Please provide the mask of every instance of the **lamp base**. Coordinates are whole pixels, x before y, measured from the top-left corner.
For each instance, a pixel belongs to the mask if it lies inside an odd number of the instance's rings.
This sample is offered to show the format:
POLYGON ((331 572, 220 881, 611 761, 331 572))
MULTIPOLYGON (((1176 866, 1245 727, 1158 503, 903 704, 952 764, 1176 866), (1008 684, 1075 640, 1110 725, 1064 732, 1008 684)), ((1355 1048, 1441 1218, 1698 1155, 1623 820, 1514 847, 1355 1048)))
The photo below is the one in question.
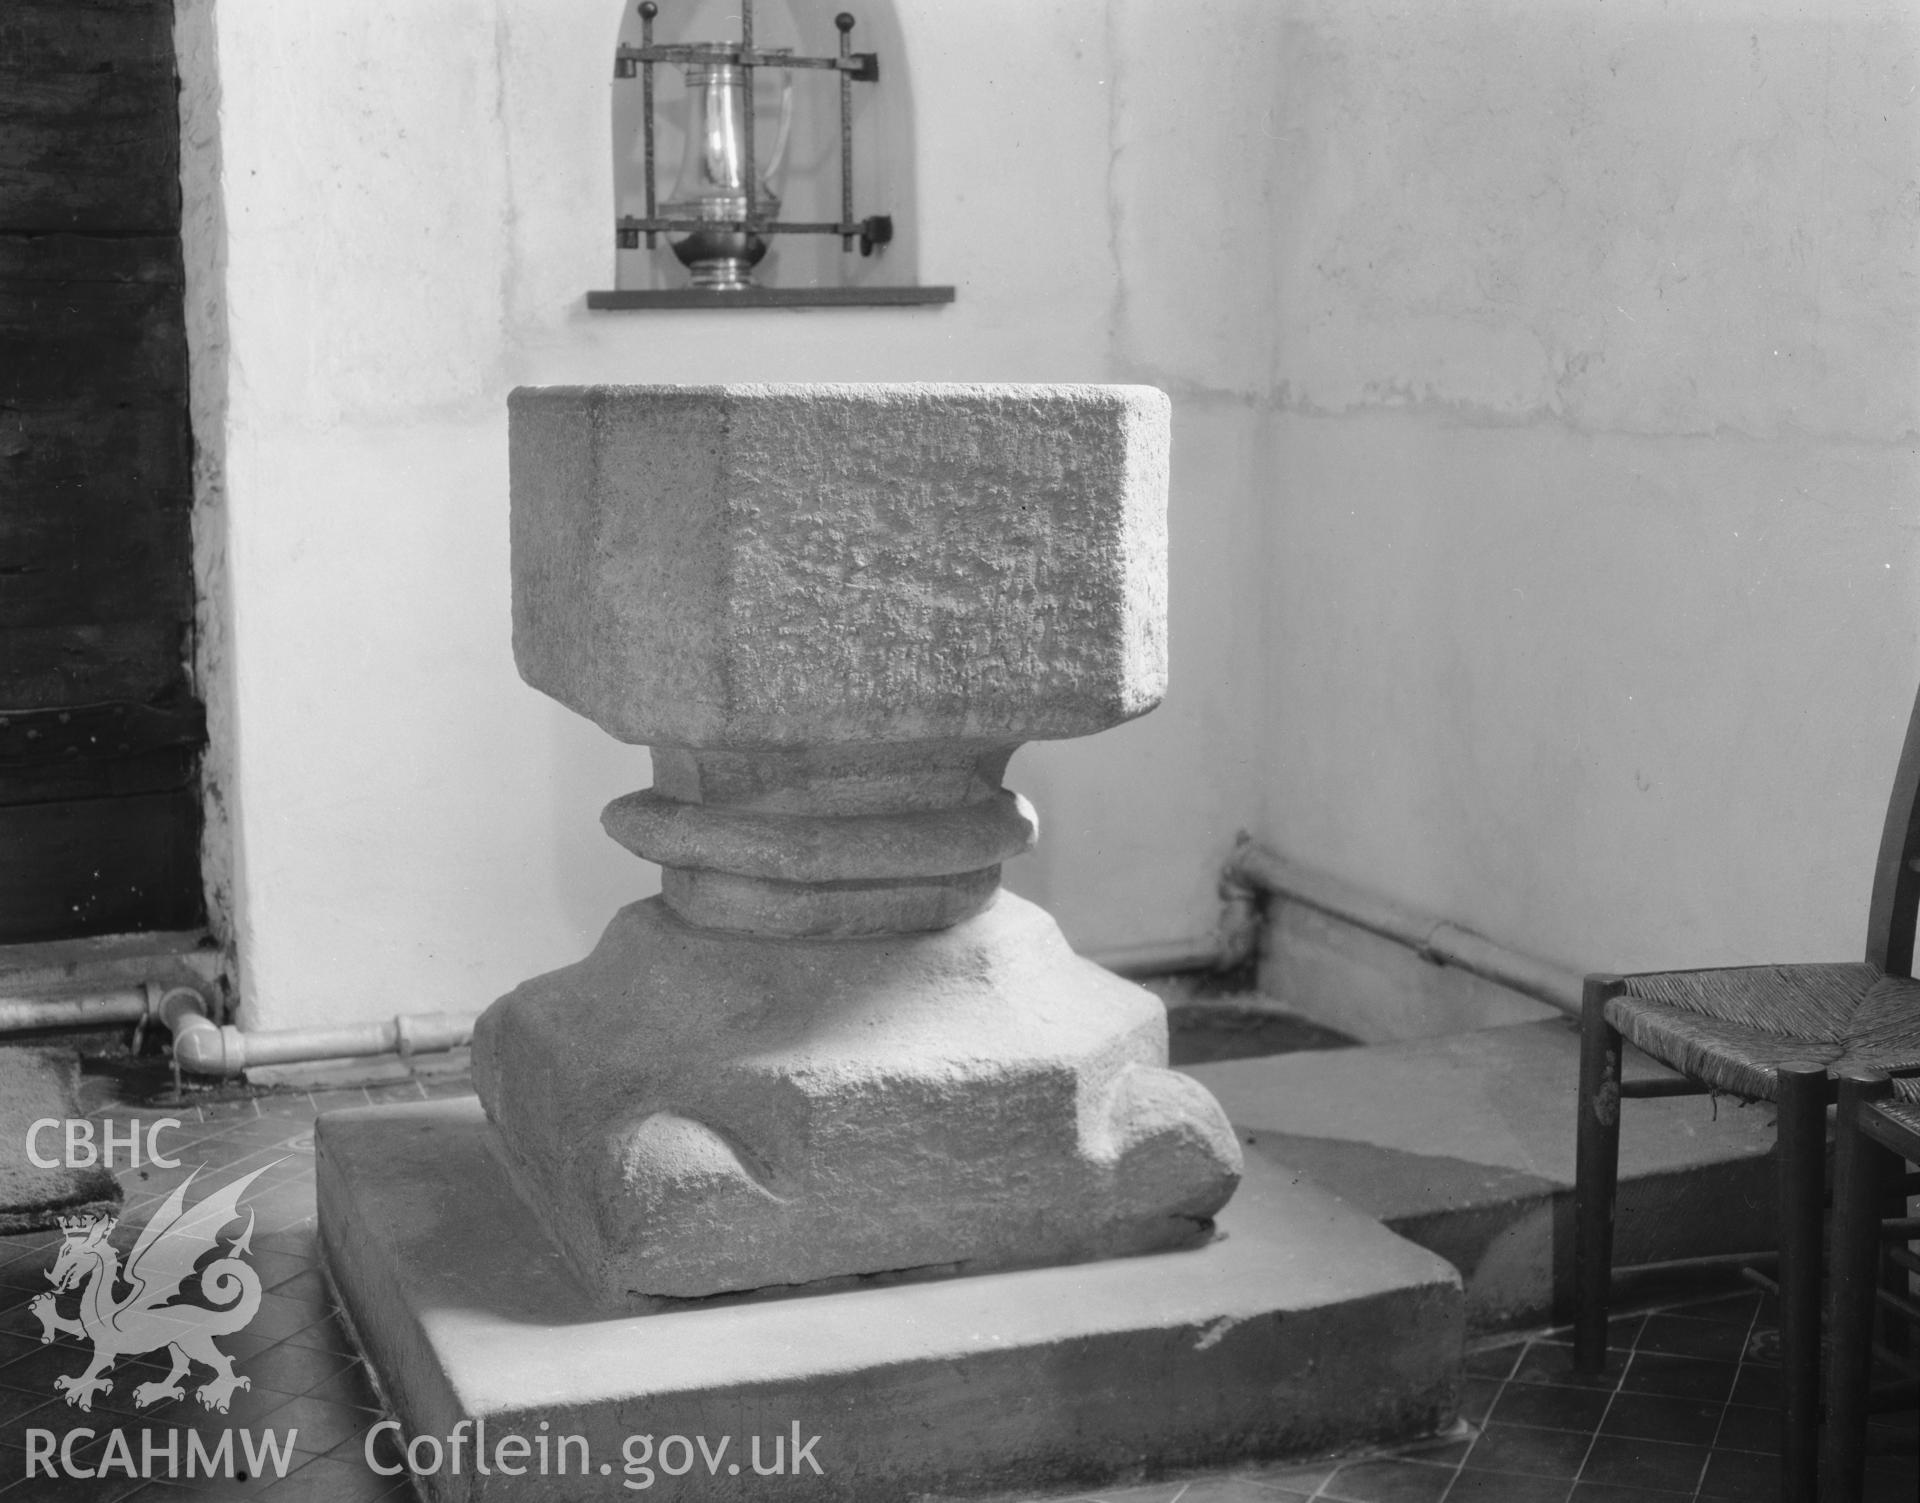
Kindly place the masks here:
POLYGON ((752 262, 737 258, 718 258, 711 260, 689 262, 690 287, 722 292, 745 291, 757 287, 751 273, 752 262))
POLYGON ((755 287, 752 272, 769 250, 769 240, 765 236, 729 230, 706 230, 702 229, 669 242, 674 255, 689 270, 692 287, 723 291, 747 290, 755 287))

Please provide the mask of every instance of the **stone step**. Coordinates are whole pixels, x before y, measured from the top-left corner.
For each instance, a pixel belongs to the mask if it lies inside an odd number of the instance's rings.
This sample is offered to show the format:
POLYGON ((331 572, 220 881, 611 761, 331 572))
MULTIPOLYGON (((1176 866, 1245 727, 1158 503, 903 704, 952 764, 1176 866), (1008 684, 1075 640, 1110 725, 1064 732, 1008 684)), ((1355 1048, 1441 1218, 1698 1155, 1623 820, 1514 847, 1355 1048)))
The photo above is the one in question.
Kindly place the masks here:
MULTIPOLYGON (((1571 1019, 1556 1018, 1385 1044, 1196 1065, 1188 1070, 1221 1101, 1249 1152, 1319 1185, 1460 1269, 1467 1290, 1467 1326, 1476 1333, 1542 1322, 1571 1290, 1578 1028, 1571 1019)), ((1768 1248, 1774 1241, 1773 1113, 1769 1106, 1687 1097, 1624 1102, 1616 1228, 1616 1266, 1768 1248)), ((1626 1079, 1671 1073, 1629 1047, 1626 1079)))
POLYGON ((471 1097, 328 1113, 316 1125, 319 1219, 330 1272, 412 1445, 426 1496, 437 1503, 578 1498, 660 1482, 673 1496, 755 1499, 767 1492, 751 1461, 771 1466, 775 1436, 786 1443, 781 1498, 825 1500, 1048 1491, 1236 1461, 1296 1457, 1436 1432, 1455 1417, 1464 1337, 1459 1282, 1452 1268, 1311 1183, 1258 1157, 1204 1245, 1082 1264, 904 1281, 865 1279, 758 1295, 668 1302, 645 1313, 611 1314, 573 1275, 554 1242, 508 1180, 497 1135, 471 1097), (490 1458, 510 1435, 550 1449, 507 1453, 522 1475, 475 1471, 474 1436, 483 1422, 490 1458), (465 1450, 462 1470, 451 1470, 454 1435, 465 1450))

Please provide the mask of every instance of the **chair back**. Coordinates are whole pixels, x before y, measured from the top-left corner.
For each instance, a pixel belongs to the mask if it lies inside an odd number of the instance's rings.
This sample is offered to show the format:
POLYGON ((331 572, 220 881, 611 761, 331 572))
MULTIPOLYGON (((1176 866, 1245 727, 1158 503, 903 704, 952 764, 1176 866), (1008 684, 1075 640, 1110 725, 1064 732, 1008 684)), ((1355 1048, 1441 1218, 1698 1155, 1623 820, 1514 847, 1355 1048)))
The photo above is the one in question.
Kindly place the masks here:
POLYGON ((1889 974, 1912 977, 1917 915, 1920 911, 1920 872, 1914 864, 1920 857, 1920 697, 1915 700, 1893 785, 1882 836, 1871 897, 1866 960, 1889 974))

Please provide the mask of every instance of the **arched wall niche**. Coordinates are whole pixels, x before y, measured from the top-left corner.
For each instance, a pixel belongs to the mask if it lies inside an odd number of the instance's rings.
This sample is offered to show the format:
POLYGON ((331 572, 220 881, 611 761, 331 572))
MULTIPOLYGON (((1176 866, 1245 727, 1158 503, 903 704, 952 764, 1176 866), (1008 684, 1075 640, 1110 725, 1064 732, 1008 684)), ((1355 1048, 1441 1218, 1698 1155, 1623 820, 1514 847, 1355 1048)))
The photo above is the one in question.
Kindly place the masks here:
MULTIPOLYGON (((755 41, 761 49, 788 48, 801 55, 832 55, 840 43, 833 19, 843 9, 855 16, 852 50, 877 54, 880 72, 878 83, 855 83, 852 92, 855 218, 885 213, 893 219, 894 239, 868 256, 846 251, 833 235, 776 235, 755 276, 761 286, 786 288, 914 285, 919 277, 917 180, 913 99, 896 0, 755 0, 755 41)), ((799 221, 837 221, 840 211, 839 93, 836 75, 829 70, 792 70, 793 116, 782 190, 781 218, 799 221)), ((643 89, 638 77, 612 82, 613 177, 616 215, 644 216, 643 89)), ((655 65, 655 164, 657 201, 664 202, 675 185, 685 147, 689 96, 679 66, 655 65)), ((656 43, 735 41, 741 34, 740 0, 660 0, 653 31, 656 43)), ((689 277, 661 236, 656 249, 617 250, 616 287, 624 292, 686 287, 689 277)), ((756 86, 757 141, 771 142, 779 120, 780 79, 762 72, 756 86)), ((642 26, 637 0, 622 0, 617 43, 638 48, 642 26)))

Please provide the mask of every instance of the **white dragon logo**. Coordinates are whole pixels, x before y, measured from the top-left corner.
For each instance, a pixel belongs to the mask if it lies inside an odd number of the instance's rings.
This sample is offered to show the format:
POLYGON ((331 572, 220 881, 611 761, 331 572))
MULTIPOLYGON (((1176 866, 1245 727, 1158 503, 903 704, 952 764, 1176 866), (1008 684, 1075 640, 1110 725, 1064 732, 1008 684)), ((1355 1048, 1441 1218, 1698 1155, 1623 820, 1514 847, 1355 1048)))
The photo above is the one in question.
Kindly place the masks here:
POLYGON ((245 1231, 199 1273, 199 1289, 210 1304, 173 1303, 203 1257, 219 1248, 218 1233, 239 1215, 240 1195, 268 1165, 202 1198, 191 1210, 185 1208, 186 1191, 199 1171, 192 1171, 147 1223, 121 1269, 118 1251, 108 1241, 117 1219, 92 1215, 60 1222, 65 1237, 48 1276, 54 1291, 37 1296, 30 1306, 43 1325, 43 1344, 62 1333, 94 1341, 93 1359, 83 1374, 55 1377, 53 1386, 83 1411, 91 1411, 94 1394, 111 1392, 112 1382, 104 1374, 116 1359, 168 1348, 173 1366, 165 1381, 141 1383, 133 1392, 136 1406, 185 1397, 182 1383, 195 1359, 216 1372, 196 1393, 208 1409, 226 1413, 234 1390, 251 1387, 250 1379, 234 1374, 233 1360, 214 1344, 213 1337, 242 1330, 257 1313, 262 1293, 258 1275, 242 1258, 249 1250, 254 1221, 250 1210, 245 1231), (84 1280, 78 1321, 59 1314, 58 1298, 84 1280), (124 1298, 115 1291, 128 1285, 124 1298))

